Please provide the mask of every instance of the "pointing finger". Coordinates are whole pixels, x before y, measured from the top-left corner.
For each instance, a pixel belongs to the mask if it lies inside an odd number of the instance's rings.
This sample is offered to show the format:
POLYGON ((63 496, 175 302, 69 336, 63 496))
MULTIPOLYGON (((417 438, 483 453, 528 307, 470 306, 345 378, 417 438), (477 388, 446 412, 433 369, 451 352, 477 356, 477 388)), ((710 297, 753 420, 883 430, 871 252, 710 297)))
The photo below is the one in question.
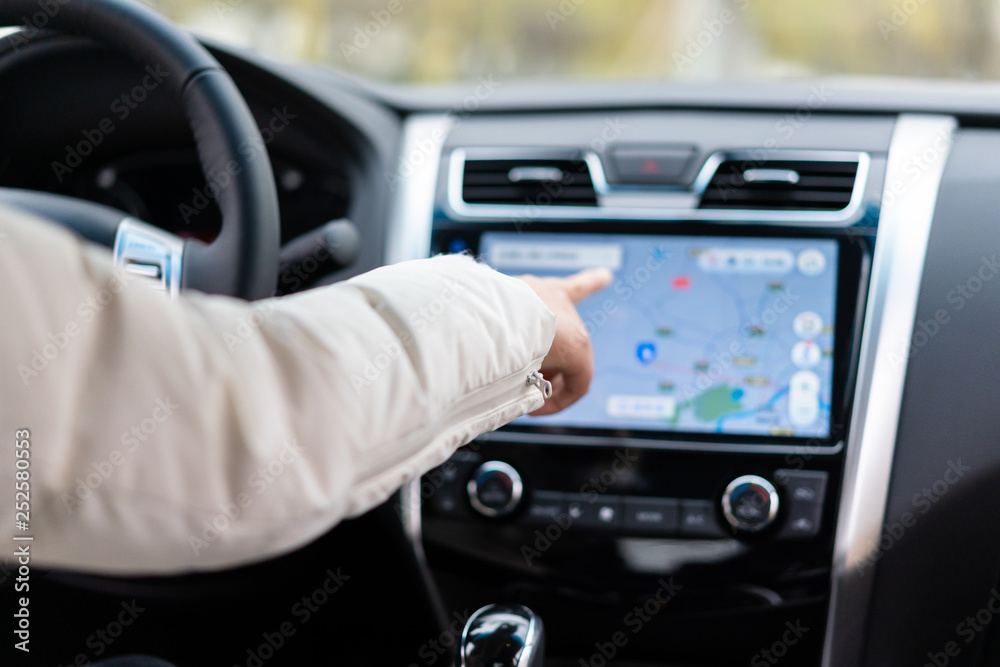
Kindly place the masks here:
POLYGON ((614 277, 611 271, 605 268, 586 269, 565 279, 564 287, 567 294, 573 303, 578 303, 587 297, 603 289, 609 285, 614 277))

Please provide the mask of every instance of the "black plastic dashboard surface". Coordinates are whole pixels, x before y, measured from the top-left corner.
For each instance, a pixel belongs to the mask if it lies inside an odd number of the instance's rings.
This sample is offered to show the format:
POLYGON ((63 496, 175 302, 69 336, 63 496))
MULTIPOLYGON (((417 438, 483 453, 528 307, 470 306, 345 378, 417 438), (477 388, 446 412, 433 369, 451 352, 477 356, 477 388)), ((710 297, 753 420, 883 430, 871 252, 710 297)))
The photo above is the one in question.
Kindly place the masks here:
POLYGON ((996 186, 1000 173, 995 159, 1000 151, 1000 131, 966 130, 958 133, 942 179, 924 270, 911 349, 899 351, 909 359, 884 527, 877 545, 872 545, 865 570, 855 575, 876 577, 863 665, 996 664, 996 646, 990 661, 978 661, 989 636, 997 637, 997 575, 1000 562, 1000 415, 996 406, 1000 373, 1000 275, 1000 190, 996 186))

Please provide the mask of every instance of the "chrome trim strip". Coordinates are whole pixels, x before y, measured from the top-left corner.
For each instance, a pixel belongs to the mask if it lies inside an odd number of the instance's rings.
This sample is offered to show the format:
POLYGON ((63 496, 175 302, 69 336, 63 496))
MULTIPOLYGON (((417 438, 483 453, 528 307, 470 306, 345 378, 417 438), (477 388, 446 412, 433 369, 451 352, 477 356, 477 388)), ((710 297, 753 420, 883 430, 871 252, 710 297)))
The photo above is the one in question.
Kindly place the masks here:
POLYGON ((571 445, 605 447, 630 447, 640 449, 679 451, 701 451, 735 453, 804 455, 815 456, 826 456, 838 454, 844 449, 844 442, 839 442, 833 445, 788 445, 698 442, 605 436, 567 435, 498 430, 480 435, 477 439, 483 441, 522 443, 533 445, 571 445))
POLYGON ((396 183, 389 207, 384 263, 391 264, 429 256, 432 225, 437 189, 438 172, 441 161, 441 148, 454 122, 453 116, 446 114, 416 114, 405 121, 400 153, 395 174, 386 174, 391 188, 396 183))
MULTIPOLYGON (((389 204, 384 262, 388 264, 428 257, 429 253, 441 148, 454 121, 448 114, 415 114, 405 121, 395 174, 386 174, 387 181, 392 185, 394 176, 398 177, 396 188, 389 204)), ((405 537, 411 546, 421 575, 427 588, 440 628, 447 627, 446 615, 440 592, 429 566, 423 546, 421 479, 419 475, 400 489, 400 519, 405 537)))
POLYGON ((736 150, 715 152, 707 158, 691 187, 670 187, 608 184, 600 155, 589 150, 530 147, 469 147, 453 149, 448 155, 447 192, 444 204, 448 215, 458 220, 506 219, 513 220, 684 220, 732 223, 755 223, 794 224, 814 226, 847 226, 861 217, 864 194, 869 175, 871 159, 869 153, 844 151, 790 150, 736 150), (745 161, 754 164, 772 160, 857 161, 858 169, 848 207, 837 211, 702 209, 696 207, 720 165, 727 160, 745 161), (583 159, 587 164, 598 200, 598 206, 572 206, 469 204, 462 197, 464 166, 466 159, 514 159, 583 159), (638 206, 622 206, 621 201, 634 200, 638 206))
MULTIPOLYGON (((388 264, 429 257, 435 193, 441 147, 453 122, 444 114, 418 114, 406 119, 403 131, 400 154, 396 166, 397 188, 390 202, 384 261, 388 264)), ((422 503, 419 477, 402 487, 400 494, 401 504, 400 517, 405 533, 413 545, 418 560, 424 568, 427 564, 422 545, 422 503)), ((392 183, 391 174, 386 177, 392 183)))
POLYGON ((940 183, 957 123, 953 117, 908 114, 898 117, 888 155, 883 200, 863 332, 853 414, 849 435, 834 551, 831 598, 822 664, 827 667, 862 664, 863 641, 875 574, 862 575, 858 568, 879 539, 885 513, 908 360, 898 352, 910 348, 927 245, 940 183))
POLYGON ((154 281, 160 284, 153 286, 164 290, 172 299, 179 296, 182 274, 183 241, 178 237, 162 229, 136 219, 127 217, 120 222, 116 234, 113 249, 113 261, 119 269, 154 281), (130 264, 137 264, 134 269, 130 268, 130 264))
POLYGON ((422 546, 422 523, 421 518, 422 498, 420 493, 421 477, 418 476, 400 488, 400 516, 404 532, 407 536, 418 548, 418 560, 425 562, 422 546))

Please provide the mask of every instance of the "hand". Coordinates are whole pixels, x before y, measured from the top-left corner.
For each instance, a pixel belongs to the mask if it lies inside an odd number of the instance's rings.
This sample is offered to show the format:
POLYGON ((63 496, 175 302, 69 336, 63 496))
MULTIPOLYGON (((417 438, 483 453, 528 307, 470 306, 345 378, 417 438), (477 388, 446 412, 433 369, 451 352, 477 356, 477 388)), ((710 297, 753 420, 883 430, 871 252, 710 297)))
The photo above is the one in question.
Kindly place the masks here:
POLYGON ((593 375, 594 361, 589 335, 575 307, 582 300, 608 286, 614 277, 608 269, 589 269, 565 278, 541 278, 530 275, 518 276, 527 283, 557 317, 557 329, 549 352, 543 361, 541 371, 544 377, 552 383, 553 390, 552 395, 540 409, 530 414, 538 416, 558 412, 573 404, 587 392, 593 375))

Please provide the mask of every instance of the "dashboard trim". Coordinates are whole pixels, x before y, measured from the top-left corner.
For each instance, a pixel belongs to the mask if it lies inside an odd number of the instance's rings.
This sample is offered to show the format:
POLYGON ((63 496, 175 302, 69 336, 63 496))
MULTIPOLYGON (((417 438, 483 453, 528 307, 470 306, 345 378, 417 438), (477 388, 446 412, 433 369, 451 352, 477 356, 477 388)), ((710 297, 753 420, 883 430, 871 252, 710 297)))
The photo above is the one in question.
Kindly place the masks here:
MULTIPOLYGON (((395 175, 398 184, 388 210, 385 263, 391 264, 430 256, 430 245, 442 146, 454 122, 453 117, 443 114, 418 114, 407 119, 404 125, 395 175)), ((386 174, 386 178, 391 185, 393 174, 386 174)))
POLYGON ((839 454, 844 448, 843 440, 832 445, 789 444, 785 445, 703 442, 598 436, 540 433, 498 430, 480 435, 477 440, 516 443, 571 445, 601 447, 633 447, 638 449, 756 454, 785 454, 792 455, 829 456, 839 454))
MULTIPOLYGON (((385 264, 429 257, 435 191, 441 147, 451 127, 451 122, 446 114, 428 114, 413 115, 404 122, 397 165, 397 175, 402 175, 407 162, 414 162, 413 172, 400 178, 398 188, 391 199, 387 218, 388 224, 385 251, 385 264), (423 155, 424 159, 417 164, 412 156, 423 155)), ((418 564, 436 600, 440 597, 434 585, 423 548, 421 480, 417 477, 401 487, 400 494, 400 519, 404 532, 414 551, 418 564)), ((385 174, 388 181, 391 174, 385 174)))
POLYGON ((875 248, 860 354, 852 423, 850 428, 833 557, 832 586, 822 665, 863 664, 863 640, 875 575, 864 576, 859 567, 879 539, 885 514, 908 359, 898 351, 910 349, 927 247, 940 183, 957 125, 955 117, 905 114, 897 119, 888 153, 882 208, 875 248))
POLYGON ((630 220, 699 221, 743 224, 747 223, 794 224, 800 226, 847 226, 857 221, 863 211, 862 205, 870 170, 871 159, 869 153, 853 151, 787 150, 731 150, 714 152, 706 159, 691 187, 622 186, 609 184, 600 156, 592 150, 533 147, 466 147, 452 149, 448 156, 446 211, 456 219, 569 220, 630 220), (758 162, 776 160, 857 161, 858 169, 850 200, 846 207, 837 211, 730 209, 700 209, 698 205, 718 167, 727 160, 758 162), (598 206, 584 206, 469 204, 462 197, 464 166, 467 159, 511 159, 581 159, 586 162, 598 200, 598 206), (638 205, 622 205, 627 200, 638 205))

